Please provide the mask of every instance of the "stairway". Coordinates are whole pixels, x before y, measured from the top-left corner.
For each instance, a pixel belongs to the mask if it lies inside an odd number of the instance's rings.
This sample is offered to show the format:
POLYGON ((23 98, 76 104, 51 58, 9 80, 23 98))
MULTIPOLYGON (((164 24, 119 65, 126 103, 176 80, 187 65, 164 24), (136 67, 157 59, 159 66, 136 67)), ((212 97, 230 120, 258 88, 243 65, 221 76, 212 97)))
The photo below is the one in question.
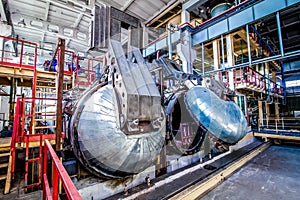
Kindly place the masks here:
POLYGON ((5 181, 5 187, 4 194, 8 193, 9 191, 11 179, 11 155, 10 151, 11 143, 11 138, 9 137, 5 138, 1 138, 0 141, 0 181, 5 181))

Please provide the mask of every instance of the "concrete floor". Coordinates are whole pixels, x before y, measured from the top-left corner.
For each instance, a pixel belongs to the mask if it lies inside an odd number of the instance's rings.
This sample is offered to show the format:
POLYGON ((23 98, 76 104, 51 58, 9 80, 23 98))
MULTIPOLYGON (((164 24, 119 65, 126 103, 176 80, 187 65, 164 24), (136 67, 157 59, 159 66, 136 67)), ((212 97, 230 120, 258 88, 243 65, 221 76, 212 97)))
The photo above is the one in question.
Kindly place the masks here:
POLYGON ((235 200, 256 200, 269 199, 273 200, 282 199, 300 199, 300 147, 286 146, 272 146, 251 161, 213 190, 200 199, 203 200, 222 200, 226 199, 235 200))

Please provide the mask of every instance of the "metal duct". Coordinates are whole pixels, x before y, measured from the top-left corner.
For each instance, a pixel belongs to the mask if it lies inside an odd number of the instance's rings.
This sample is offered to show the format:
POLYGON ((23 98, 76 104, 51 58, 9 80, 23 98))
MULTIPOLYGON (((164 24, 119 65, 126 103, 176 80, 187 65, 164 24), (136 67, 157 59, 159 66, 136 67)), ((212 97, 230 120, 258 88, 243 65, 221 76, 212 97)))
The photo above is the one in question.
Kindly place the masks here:
POLYGON ((204 87, 199 86, 195 86, 186 93, 185 100, 188 109, 195 118, 209 131, 215 136, 221 140, 230 144, 233 144, 237 142, 245 136, 247 131, 247 122, 244 115, 238 106, 234 102, 230 101, 225 101, 221 99, 214 93, 210 90, 204 87))

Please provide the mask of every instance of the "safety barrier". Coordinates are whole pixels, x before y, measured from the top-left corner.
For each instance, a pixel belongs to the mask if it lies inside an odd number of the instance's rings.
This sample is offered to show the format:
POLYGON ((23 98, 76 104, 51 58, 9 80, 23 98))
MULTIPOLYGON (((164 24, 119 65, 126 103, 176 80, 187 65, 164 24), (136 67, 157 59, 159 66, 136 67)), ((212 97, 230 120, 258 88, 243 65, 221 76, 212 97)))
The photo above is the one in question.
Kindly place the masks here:
MULTIPOLYGON (((0 39, 3 39, 5 43, 4 48, 0 50, 0 65, 10 67, 16 67, 20 69, 26 69, 35 70, 37 67, 41 69, 40 70, 48 71, 46 66, 43 66, 40 62, 40 66, 38 66, 38 53, 37 53, 39 48, 37 43, 29 42, 30 41, 21 40, 14 38, 3 36, 0 35, 0 39)), ((65 69, 64 74, 66 75, 70 75, 73 73, 70 71, 65 69)), ((74 53, 70 51, 65 51, 66 54, 70 54, 72 58, 73 56, 74 58, 74 53)))
POLYGON ((100 72, 100 68, 103 66, 102 61, 103 63, 103 59, 101 58, 81 58, 78 56, 76 56, 75 60, 76 66, 76 70, 75 68, 76 73, 75 82, 75 86, 90 86, 98 79, 99 79, 100 72), (87 66, 88 67, 84 69, 80 67, 79 60, 83 60, 82 63, 85 63, 87 66))
POLYGON ((81 197, 65 169, 62 164, 48 140, 45 140, 44 151, 44 158, 43 179, 43 200, 47 199, 50 200, 58 200, 59 194, 59 179, 61 180, 64 190, 69 200, 79 200, 83 199, 81 197), (48 153, 49 153, 52 163, 53 168, 52 179, 52 195, 47 175, 48 153))
POLYGON ((234 70, 234 83, 237 85, 242 83, 246 83, 248 85, 246 86, 255 87, 259 90, 265 90, 268 92, 279 95, 283 95, 284 89, 283 87, 276 83, 272 81, 268 78, 258 72, 252 68, 248 66, 246 67, 242 67, 235 69, 234 70))
POLYGON ((290 133, 294 132, 296 133, 297 131, 300 137, 300 118, 288 117, 267 117, 263 119, 259 119, 259 124, 258 129, 259 131, 266 130, 272 130, 276 132, 277 133, 287 131, 291 132, 290 133))

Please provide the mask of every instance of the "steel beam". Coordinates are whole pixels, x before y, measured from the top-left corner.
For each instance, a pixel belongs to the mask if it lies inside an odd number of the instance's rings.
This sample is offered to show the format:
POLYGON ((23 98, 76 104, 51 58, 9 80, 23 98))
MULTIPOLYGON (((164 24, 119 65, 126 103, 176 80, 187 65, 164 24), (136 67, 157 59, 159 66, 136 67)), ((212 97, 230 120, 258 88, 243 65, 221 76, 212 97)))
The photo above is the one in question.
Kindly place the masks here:
MULTIPOLYGON (((164 49, 168 46, 168 37, 165 37, 161 39, 156 42, 153 43, 147 46, 143 51, 143 56, 147 56, 151 54, 156 52, 157 50, 164 49)), ((176 43, 180 38, 180 33, 179 31, 175 31, 177 32, 171 33, 171 39, 173 43, 176 43)))
POLYGON ((252 61, 251 54, 250 40, 249 31, 249 26, 247 23, 246 28, 246 33, 247 43, 248 55, 249 65, 251 66, 252 61))
POLYGON ((300 3, 300 0, 289 0, 279 1, 275 4, 273 0, 265 0, 259 2, 239 11, 237 11, 231 15, 225 16, 222 19, 218 20, 207 27, 198 29, 200 30, 193 34, 192 37, 193 45, 197 45, 201 43, 232 31, 238 28, 240 28, 248 24, 280 11, 281 10, 285 9, 290 6, 296 5, 296 4, 300 3))
POLYGON ((82 18, 83 18, 83 14, 81 12, 75 22, 73 27, 76 28, 78 27, 79 23, 80 23, 82 18))
POLYGON ((169 4, 167 4, 161 9, 156 13, 147 21, 145 22, 146 26, 150 26, 156 21, 164 15, 174 8, 178 5, 179 5, 180 2, 177 0, 173 0, 169 2, 167 3, 169 4))
POLYGON ((199 6, 207 2, 209 0, 190 0, 188 1, 182 5, 182 9, 185 10, 186 10, 190 11, 199 6))
POLYGON ((2 21, 7 21, 6 13, 4 8, 2 0, 0 0, 0 13, 2 21))
POLYGON ((50 6, 50 1, 47 1, 46 4, 45 16, 44 21, 47 21, 48 19, 49 12, 50 6))
POLYGON ((122 8, 121 7, 121 11, 125 11, 135 0, 127 0, 124 4, 122 8))

